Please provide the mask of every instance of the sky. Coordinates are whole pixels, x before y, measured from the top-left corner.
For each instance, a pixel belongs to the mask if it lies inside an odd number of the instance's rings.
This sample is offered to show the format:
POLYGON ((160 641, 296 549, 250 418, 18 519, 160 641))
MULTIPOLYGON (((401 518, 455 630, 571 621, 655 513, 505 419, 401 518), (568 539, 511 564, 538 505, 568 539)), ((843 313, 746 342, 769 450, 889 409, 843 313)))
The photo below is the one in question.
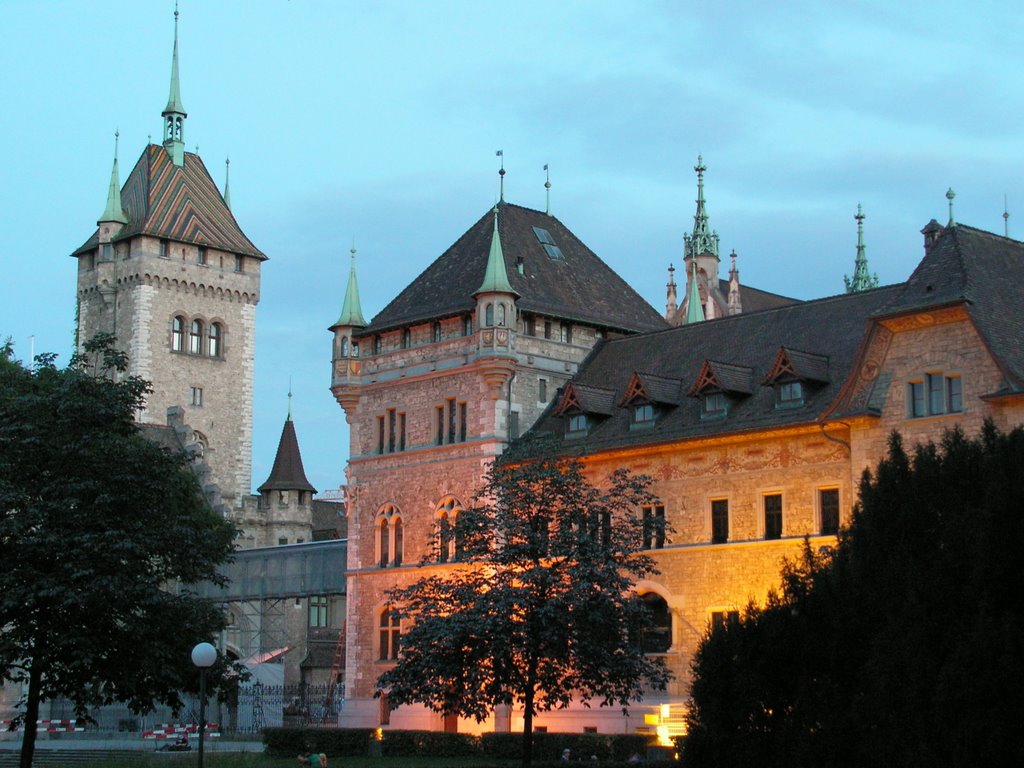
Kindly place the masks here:
MULTIPOLYGON (((724 276, 734 249, 742 283, 804 300, 839 293, 855 259, 857 205, 862 204, 869 267, 885 285, 905 280, 923 255, 921 229, 930 219, 948 220, 947 188, 954 189, 955 220, 1020 239, 1024 233, 1024 6, 1007 2, 765 2, 458 0, 355 2, 344 0, 180 0, 179 53, 187 148, 198 152, 220 185, 230 156, 232 212, 249 238, 266 254, 257 316, 253 488, 268 477, 292 392, 292 412, 309 481, 322 492, 342 485, 349 438, 343 414, 330 392, 331 325, 341 310, 353 242, 364 315, 370 319, 491 207, 498 196, 498 149, 503 150, 507 201, 544 210, 544 164, 550 165, 552 213, 663 313, 668 265, 682 261, 683 234, 693 229, 696 157, 703 155, 709 224, 720 234, 724 276)), ((65 364, 72 351, 77 263, 69 255, 92 234, 105 203, 117 129, 122 184, 150 137, 158 142, 169 87, 174 0, 0 0, 0 190, 0 340, 11 338, 18 358, 51 351, 65 364)))

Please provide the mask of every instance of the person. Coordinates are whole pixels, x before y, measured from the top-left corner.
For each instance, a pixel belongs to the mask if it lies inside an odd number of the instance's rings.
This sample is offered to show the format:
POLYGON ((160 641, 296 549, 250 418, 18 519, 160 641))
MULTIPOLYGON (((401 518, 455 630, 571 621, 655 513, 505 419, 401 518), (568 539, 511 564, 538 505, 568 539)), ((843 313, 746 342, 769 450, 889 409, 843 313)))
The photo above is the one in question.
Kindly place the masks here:
POLYGON ((571 756, 571 751, 568 747, 562 750, 560 761, 563 762, 570 762, 571 756))
POLYGON ((298 764, 304 766, 319 766, 319 757, 315 752, 309 751, 305 751, 297 756, 298 764))
POLYGON ((642 760, 641 755, 637 752, 635 752, 629 757, 628 762, 631 765, 641 764, 642 760))
POLYGON ((318 768, 328 768, 328 762, 327 757, 325 753, 320 753, 318 757, 318 768))

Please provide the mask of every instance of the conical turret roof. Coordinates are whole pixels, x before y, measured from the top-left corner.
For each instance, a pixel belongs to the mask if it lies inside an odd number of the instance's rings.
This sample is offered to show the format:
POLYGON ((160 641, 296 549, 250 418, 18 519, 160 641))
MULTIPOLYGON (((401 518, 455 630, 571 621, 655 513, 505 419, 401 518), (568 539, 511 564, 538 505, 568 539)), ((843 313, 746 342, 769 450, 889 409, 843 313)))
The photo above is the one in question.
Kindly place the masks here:
POLYGON ((261 493, 273 490, 294 490, 316 492, 316 490, 306 478, 293 421, 288 417, 285 422, 274 463, 269 478, 257 489, 261 493))

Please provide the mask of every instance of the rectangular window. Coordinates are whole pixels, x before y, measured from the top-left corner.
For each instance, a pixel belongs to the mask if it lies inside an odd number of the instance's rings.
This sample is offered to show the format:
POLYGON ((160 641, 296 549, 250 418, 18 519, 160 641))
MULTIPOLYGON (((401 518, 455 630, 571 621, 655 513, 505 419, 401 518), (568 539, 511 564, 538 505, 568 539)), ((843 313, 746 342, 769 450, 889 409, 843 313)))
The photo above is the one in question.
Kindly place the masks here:
POLYGON ((204 246, 198 246, 197 253, 197 264, 202 265, 207 265, 207 248, 204 246))
POLYGON ((467 403, 459 403, 459 442, 465 442, 467 438, 467 403))
POLYGON ((711 626, 714 629, 728 625, 733 625, 739 623, 739 611, 732 610, 730 611, 713 611, 711 614, 711 626))
POLYGON ((724 543, 728 541, 729 523, 729 505, 727 499, 716 499, 711 501, 712 543, 724 543))
POLYGON ((436 445, 442 445, 444 441, 445 422, 444 411, 444 407, 439 405, 436 409, 436 445))
POLYGON ((576 413, 569 416, 567 428, 568 432, 573 433, 585 433, 588 428, 588 422, 586 414, 576 413))
POLYGON ((727 409, 727 401, 724 393, 719 392, 705 394, 702 401, 702 418, 712 418, 726 415, 727 409))
POLYGON ((839 489, 819 489, 820 528, 821 535, 837 535, 839 528, 839 489))
POLYGON ((958 376, 951 376, 946 378, 946 398, 947 412, 952 413, 957 413, 962 412, 962 379, 958 376))
POLYGON ((314 595, 309 597, 309 627, 325 627, 329 626, 328 617, 328 611, 329 603, 327 595, 314 595))
POLYGON ((782 498, 781 494, 770 494, 764 496, 764 539, 777 539, 781 538, 783 529, 783 519, 782 498))
POLYGON ((190 387, 190 402, 192 406, 203 406, 203 389, 200 387, 194 387, 190 387))
POLYGON ((642 403, 634 406, 633 415, 633 422, 636 424, 644 424, 653 423, 655 419, 654 406, 649 403, 642 403))
POLYGON ((798 381, 780 383, 776 385, 776 406, 780 408, 800 406, 803 402, 802 382, 798 381))
POLYGON ((923 381, 913 381, 908 384, 907 390, 908 416, 914 418, 926 415, 925 404, 925 389, 923 381))
POLYGON ((519 411, 511 411, 509 414, 509 437, 513 440, 518 439, 520 435, 519 430, 519 411))
POLYGON ((547 393, 547 380, 541 377, 538 382, 538 401, 541 402, 546 403, 548 398, 547 393))
POLYGON ((525 331, 526 335, 531 336, 536 336, 536 321, 534 315, 526 315, 524 318, 525 331))
POLYGON ((168 240, 162 238, 159 242, 159 256, 162 258, 169 258, 170 255, 169 244, 168 240))
POLYGON ((642 506, 643 524, 643 549, 662 549, 665 544, 665 510, 664 505, 642 506))
POLYGON ((399 413, 399 440, 398 451, 404 451, 406 447, 406 413, 399 413))
POLYGON ((377 418, 378 424, 378 441, 377 452, 383 455, 385 446, 385 419, 383 415, 377 418))
POLYGON ((447 443, 455 443, 457 431, 456 433, 457 404, 455 399, 450 399, 447 401, 448 411, 447 443))
POLYGON ((552 322, 549 320, 544 320, 544 339, 552 339, 552 322))
POLYGON ((935 374, 929 373, 926 377, 928 401, 928 413, 931 415, 936 415, 944 412, 944 393, 943 378, 941 374, 935 374))
POLYGON ((393 453, 396 447, 397 431, 397 415, 395 409, 387 409, 388 435, 388 452, 393 453))

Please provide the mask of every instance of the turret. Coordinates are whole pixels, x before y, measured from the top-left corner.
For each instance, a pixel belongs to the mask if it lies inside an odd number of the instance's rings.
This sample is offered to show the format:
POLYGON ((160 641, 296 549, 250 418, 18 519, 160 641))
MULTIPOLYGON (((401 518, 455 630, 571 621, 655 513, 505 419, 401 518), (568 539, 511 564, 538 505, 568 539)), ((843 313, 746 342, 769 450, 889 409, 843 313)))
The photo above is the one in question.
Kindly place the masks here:
POLYGON ((168 102, 162 114, 164 125, 163 145, 171 156, 174 165, 181 167, 184 161, 184 123, 187 116, 181 101, 178 70, 178 20, 179 12, 175 9, 175 26, 170 87, 168 102))
POLYGON ((312 539, 312 496, 317 492, 305 474, 290 408, 291 391, 289 393, 289 410, 282 432, 275 460, 269 477, 258 489, 260 496, 260 509, 264 516, 269 540, 267 544, 304 542, 312 539))
POLYGON ((477 302, 476 309, 480 358, 485 360, 485 374, 493 399, 500 397, 504 385, 514 368, 514 341, 517 318, 515 301, 520 296, 509 283, 499 230, 499 205, 494 207, 494 225, 485 273, 480 286, 473 295, 477 302))

